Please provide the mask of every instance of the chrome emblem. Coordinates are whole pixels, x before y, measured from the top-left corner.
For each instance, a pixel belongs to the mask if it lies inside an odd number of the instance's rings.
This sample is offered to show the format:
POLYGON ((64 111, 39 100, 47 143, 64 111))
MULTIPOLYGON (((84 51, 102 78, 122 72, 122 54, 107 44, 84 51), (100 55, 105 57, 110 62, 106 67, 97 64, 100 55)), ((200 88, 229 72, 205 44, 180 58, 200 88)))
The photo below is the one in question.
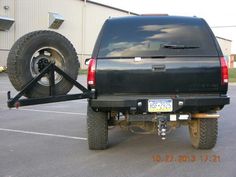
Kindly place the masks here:
POLYGON ((134 60, 135 62, 139 62, 143 59, 140 57, 135 57, 134 60))

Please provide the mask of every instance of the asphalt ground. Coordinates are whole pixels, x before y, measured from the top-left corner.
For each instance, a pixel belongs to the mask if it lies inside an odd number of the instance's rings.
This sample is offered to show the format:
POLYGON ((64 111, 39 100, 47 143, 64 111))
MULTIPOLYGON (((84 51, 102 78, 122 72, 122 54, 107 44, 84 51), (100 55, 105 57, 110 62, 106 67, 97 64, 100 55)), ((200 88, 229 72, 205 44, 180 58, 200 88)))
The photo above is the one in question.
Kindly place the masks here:
MULTIPOLYGON (((0 177, 80 177, 100 176, 107 177, 126 177, 130 176, 139 177, 149 177, 153 176, 168 177, 236 177, 236 170, 235 166, 236 156, 236 143, 235 139, 236 131, 236 123, 235 119, 236 109, 236 85, 230 85, 229 90, 229 94, 231 97, 231 104, 227 106, 220 112, 218 141, 216 147, 212 150, 195 150, 191 146, 187 127, 182 127, 168 135, 166 140, 162 141, 157 135, 137 135, 117 127, 109 131, 109 138, 110 148, 103 151, 94 151, 88 150, 86 127, 86 114, 87 100, 82 100, 24 107, 17 109, 13 109, 9 110, 6 105, 6 92, 11 89, 13 95, 16 93, 8 80, 6 74, 0 74, 0 177)), ((85 84, 86 76, 79 76, 79 81, 85 84)), ((71 91, 76 93, 76 88, 71 91)))

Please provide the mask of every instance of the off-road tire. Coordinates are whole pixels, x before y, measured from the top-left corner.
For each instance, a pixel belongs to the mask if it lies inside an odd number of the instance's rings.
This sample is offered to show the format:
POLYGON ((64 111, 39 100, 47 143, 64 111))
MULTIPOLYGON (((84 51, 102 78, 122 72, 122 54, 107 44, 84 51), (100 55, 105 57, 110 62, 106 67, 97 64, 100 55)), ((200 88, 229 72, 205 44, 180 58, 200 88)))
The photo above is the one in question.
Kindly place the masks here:
MULTIPOLYGON (((70 41, 60 34, 53 31, 35 31, 25 35, 18 39, 12 47, 9 53, 7 61, 7 70, 9 78, 11 82, 15 89, 19 91, 30 81, 34 78, 30 70, 30 63, 32 56, 37 50, 46 46, 49 46, 61 52, 64 57, 64 72, 71 76, 72 78, 76 80, 78 75, 79 65, 77 54, 73 46, 70 41)), ((50 92, 49 90, 49 86, 38 83, 28 92, 24 94, 27 97, 39 97, 48 96, 50 92)), ((73 85, 66 80, 67 79, 62 78, 55 86, 55 91, 56 95, 63 95, 69 92, 73 85)))
POLYGON ((88 139, 88 145, 90 150, 103 150, 107 148, 108 146, 108 127, 107 114, 102 112, 95 112, 89 105, 87 108, 87 121, 88 139))
POLYGON ((210 149, 214 148, 215 145, 217 140, 218 128, 218 119, 216 118, 200 118, 198 119, 193 119, 190 124, 189 127, 190 136, 191 140, 192 146, 197 149, 210 149), (192 128, 195 124, 196 128, 197 131, 193 131, 193 128, 192 128))

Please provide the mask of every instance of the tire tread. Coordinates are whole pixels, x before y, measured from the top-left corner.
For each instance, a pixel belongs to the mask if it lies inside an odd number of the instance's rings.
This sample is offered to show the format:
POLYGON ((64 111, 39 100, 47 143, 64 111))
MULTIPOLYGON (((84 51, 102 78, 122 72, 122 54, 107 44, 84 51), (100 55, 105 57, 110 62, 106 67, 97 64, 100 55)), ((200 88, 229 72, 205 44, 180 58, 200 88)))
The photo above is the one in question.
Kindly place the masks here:
POLYGON ((87 111, 87 119, 88 137, 88 141, 89 149, 94 150, 103 150, 107 148, 108 144, 108 125, 106 115, 107 117, 106 113, 100 112, 94 112, 92 108, 88 106, 87 111))
MULTIPOLYGON (((22 90, 25 85, 30 81, 22 77, 26 71, 29 72, 27 69, 25 70, 19 67, 18 67, 20 63, 25 61, 24 60, 23 53, 24 47, 32 41, 36 40, 40 37, 46 35, 50 35, 56 38, 60 39, 65 42, 65 44, 71 51, 73 65, 78 68, 76 70, 74 69, 72 75, 77 77, 79 68, 79 63, 75 48, 73 46, 71 42, 62 35, 56 32, 48 30, 40 30, 38 31, 34 31, 27 34, 18 39, 14 44, 11 49, 8 55, 7 64, 7 68, 8 76, 12 84, 17 91, 18 91, 22 90)), ((36 93, 30 92, 25 94, 25 96, 30 97, 38 97, 43 96, 45 95, 40 95, 40 93, 36 93)))
POLYGON ((200 122, 200 134, 199 149, 212 149, 215 145, 217 140, 218 130, 218 123, 217 119, 202 119, 200 122))

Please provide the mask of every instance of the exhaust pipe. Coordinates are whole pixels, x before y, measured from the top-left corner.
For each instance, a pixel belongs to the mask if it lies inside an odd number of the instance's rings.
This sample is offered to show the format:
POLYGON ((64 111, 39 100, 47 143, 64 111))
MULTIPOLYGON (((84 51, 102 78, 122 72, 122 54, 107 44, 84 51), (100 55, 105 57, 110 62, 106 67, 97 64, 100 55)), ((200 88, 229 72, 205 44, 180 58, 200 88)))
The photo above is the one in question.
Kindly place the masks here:
POLYGON ((220 118, 220 115, 218 114, 214 114, 200 113, 195 113, 197 114, 192 114, 191 117, 194 118, 220 118))

